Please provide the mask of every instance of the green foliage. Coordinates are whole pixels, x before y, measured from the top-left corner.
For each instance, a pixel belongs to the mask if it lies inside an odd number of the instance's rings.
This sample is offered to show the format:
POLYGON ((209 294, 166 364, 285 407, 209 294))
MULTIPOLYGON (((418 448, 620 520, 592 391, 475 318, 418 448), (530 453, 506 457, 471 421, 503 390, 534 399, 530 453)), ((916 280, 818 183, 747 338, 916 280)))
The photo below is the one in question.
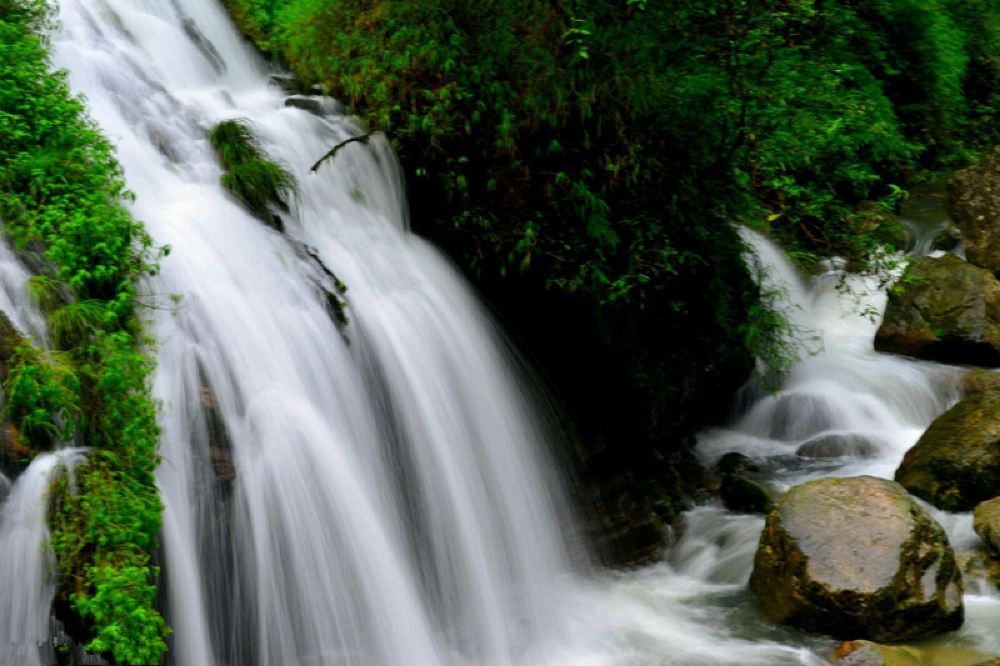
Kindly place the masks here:
POLYGON ((844 256, 855 266, 887 275, 895 256, 881 248, 893 234, 857 207, 867 200, 890 210, 918 170, 959 164, 997 132, 1000 85, 1000 6, 986 0, 623 0, 492 0, 474 3, 453 0, 226 0, 232 15, 262 49, 284 60, 305 84, 318 83, 352 106, 369 124, 393 136, 410 179, 414 219, 482 278, 534 279, 618 320, 621 332, 650 310, 661 311, 661 337, 682 336, 702 298, 726 303, 697 324, 731 332, 730 341, 781 361, 781 325, 733 285, 713 278, 721 263, 741 261, 729 224, 736 220, 767 228, 798 256, 844 256))
POLYGON ((18 248, 42 249, 52 271, 31 279, 31 290, 48 316, 54 351, 42 351, 23 341, 12 354, 4 387, 7 397, 6 414, 36 451, 63 441, 77 440, 94 449, 91 460, 77 470, 77 492, 72 493, 65 478, 53 488, 52 543, 59 565, 59 592, 94 629, 91 650, 109 652, 118 663, 158 663, 166 649, 165 638, 169 630, 155 606, 156 568, 149 564, 160 528, 160 504, 154 480, 159 432, 149 385, 153 362, 138 349, 142 330, 135 312, 135 283, 156 268, 151 240, 124 205, 130 200, 111 146, 88 117, 82 101, 70 93, 64 74, 50 72, 44 33, 49 15, 43 0, 0 0, 0 196, 0 215, 6 232, 18 248))
POLYGON ((4 416, 18 425, 20 433, 26 437, 31 448, 35 450, 46 448, 55 443, 69 440, 76 431, 82 416, 80 401, 81 384, 70 358, 64 353, 39 350, 25 340, 15 348, 9 360, 9 369, 4 381, 4 393, 6 400, 4 407, 4 416))
POLYGON ((225 170, 221 178, 221 185, 253 213, 264 220, 269 220, 272 206, 285 210, 295 191, 295 181, 287 170, 267 158, 260 146, 248 122, 241 120, 229 120, 218 123, 210 132, 209 139, 225 170))

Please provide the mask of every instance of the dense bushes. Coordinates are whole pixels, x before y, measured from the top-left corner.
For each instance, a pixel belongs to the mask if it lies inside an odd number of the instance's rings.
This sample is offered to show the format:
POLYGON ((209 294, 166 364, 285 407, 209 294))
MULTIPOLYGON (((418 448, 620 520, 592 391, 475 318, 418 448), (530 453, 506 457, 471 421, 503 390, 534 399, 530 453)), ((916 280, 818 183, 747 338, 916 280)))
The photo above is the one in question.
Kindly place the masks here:
MULTIPOLYGON (((321 83, 396 141, 408 173, 417 225, 444 243, 475 275, 512 276, 544 284, 602 316, 618 334, 657 311, 664 336, 686 325, 732 332, 728 345, 764 343, 754 352, 781 357, 773 316, 750 320, 756 298, 745 301, 742 284, 714 279, 719 265, 740 260, 730 221, 767 226, 805 260, 836 253, 882 269, 891 257, 879 249, 888 237, 880 211, 894 208, 919 170, 959 163, 992 136, 983 129, 995 126, 1000 9, 985 1, 935 0, 670 0, 654 3, 641 0, 499 0, 471 3, 454 0, 226 0, 233 16, 262 49, 283 59, 305 83, 321 83), (697 316, 704 298, 719 303, 704 321, 697 316)), ((644 367, 649 359, 640 353, 632 364, 644 367)))
POLYGON ((79 443, 93 448, 87 462, 77 470, 75 491, 65 479, 53 486, 51 515, 52 545, 58 557, 60 602, 84 619, 91 632, 88 650, 110 652, 118 663, 158 663, 166 648, 167 625, 153 604, 158 570, 150 564, 160 528, 160 502, 154 479, 159 431, 148 384, 154 363, 140 350, 146 342, 136 313, 136 281, 153 270, 154 254, 150 239, 124 206, 128 196, 110 145, 87 116, 82 102, 70 94, 64 75, 50 73, 44 31, 49 12, 44 0, 2 0, 0 16, 0 220, 7 235, 22 252, 39 253, 44 274, 32 280, 37 297, 48 316, 52 341, 59 349, 44 351, 22 342, 11 358, 4 387, 7 397, 5 415, 31 450, 40 451, 60 443, 79 443))

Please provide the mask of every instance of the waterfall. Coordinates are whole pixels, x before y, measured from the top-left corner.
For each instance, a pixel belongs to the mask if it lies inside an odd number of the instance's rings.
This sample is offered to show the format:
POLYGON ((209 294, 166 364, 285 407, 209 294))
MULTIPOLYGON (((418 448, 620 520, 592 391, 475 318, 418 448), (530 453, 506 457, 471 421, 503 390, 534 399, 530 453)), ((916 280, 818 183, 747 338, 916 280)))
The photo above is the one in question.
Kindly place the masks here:
MULTIPOLYGON (((173 251, 143 288, 144 313, 159 344, 155 392, 161 402, 164 608, 172 628, 170 660, 179 666, 536 666, 683 666, 824 664, 834 642, 769 625, 756 611, 746 586, 762 519, 703 505, 686 513, 683 535, 658 564, 637 571, 587 573, 579 552, 547 447, 555 427, 539 404, 517 357, 452 265, 435 248, 408 230, 404 184, 391 147, 381 135, 348 145, 313 174, 309 167, 333 145, 364 130, 334 103, 320 98, 291 100, 272 80, 273 71, 238 35, 217 0, 62 0, 54 58, 115 146, 135 200, 131 208, 156 240, 173 251), (299 184, 281 233, 254 218, 224 192, 207 133, 216 122, 237 118, 250 121, 265 151, 283 163, 299 184), (348 325, 339 324, 327 301, 334 273, 346 283, 348 325)), ((759 459, 780 487, 825 475, 889 475, 925 427, 957 397, 955 369, 877 354, 871 344, 877 322, 844 299, 837 272, 804 281, 773 244, 747 233, 771 289, 781 290, 806 351, 776 394, 754 393, 731 424, 701 433, 697 452, 708 465, 730 450, 759 459), (870 444, 864 455, 817 462, 796 455, 799 446, 819 436, 858 437, 870 444)), ((966 595, 970 620, 955 640, 989 647, 1000 603, 987 595, 966 595)), ((851 276, 847 284, 878 310, 885 297, 871 281, 851 276)), ((4 507, 12 507, 49 458, 42 456, 16 484, 4 507)), ((966 515, 942 517, 952 534, 971 541, 966 515)), ((52 591, 44 587, 23 594, 36 611, 52 591)))
POLYGON ((559 483, 546 460, 546 416, 537 411, 518 371, 516 357, 458 273, 436 249, 407 230, 404 184, 386 139, 351 145, 313 175, 308 168, 331 146, 362 129, 321 100, 308 110, 285 105, 287 94, 269 80, 270 69, 241 40, 218 3, 204 0, 144 1, 63 0, 55 63, 69 70, 72 89, 85 94, 92 114, 116 145, 129 187, 137 194, 133 211, 158 243, 173 250, 143 294, 159 344, 155 393, 162 402, 163 458, 157 477, 165 505, 163 539, 173 660, 178 664, 360 664, 505 664, 531 660, 530 651, 554 620, 558 586, 571 568, 559 483), (212 124, 232 117, 250 120, 265 151, 286 165, 299 184, 296 200, 280 234, 252 217, 219 187, 220 169, 206 138, 212 124), (341 329, 326 306, 330 270, 346 283, 349 324, 341 329))
POLYGON ((59 452, 38 455, 10 488, 9 494, 0 506, 0 589, 5 591, 0 597, 0 666, 46 666, 54 661, 51 640, 50 613, 55 591, 55 560, 48 543, 47 511, 49 487, 58 475, 70 470, 83 459, 83 449, 65 449, 59 452))

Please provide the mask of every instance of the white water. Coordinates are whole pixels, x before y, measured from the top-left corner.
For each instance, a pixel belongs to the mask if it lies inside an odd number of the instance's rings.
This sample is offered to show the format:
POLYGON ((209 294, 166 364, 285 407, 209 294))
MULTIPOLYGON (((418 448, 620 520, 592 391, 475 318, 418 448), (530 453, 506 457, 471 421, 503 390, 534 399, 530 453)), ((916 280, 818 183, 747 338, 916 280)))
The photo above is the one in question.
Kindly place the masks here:
MULTIPOLYGON (((284 93, 268 83, 268 70, 236 35, 217 2, 206 0, 63 0, 55 56, 117 147, 139 216, 157 241, 174 249, 146 291, 160 348, 156 392, 163 402, 164 458, 158 478, 166 506, 163 538, 173 663, 188 665, 568 664, 577 665, 823 664, 833 642, 770 626, 757 615, 745 586, 762 520, 703 506, 688 513, 686 534, 660 565, 634 572, 583 577, 570 571, 574 540, 563 514, 557 481, 544 458, 546 427, 516 369, 517 361, 454 269, 429 245, 407 231, 402 183, 392 153, 382 139, 347 148, 313 176, 307 169, 327 148, 359 129, 348 118, 284 107, 284 93), (283 236, 248 215, 223 193, 205 133, 215 122, 236 117, 251 119, 266 150, 289 166, 301 187, 283 236), (323 302, 331 281, 300 248, 307 244, 348 286, 350 325, 339 331, 323 302)), ((766 242, 755 240, 778 279, 788 283, 799 326, 817 331, 824 352, 799 363, 778 396, 746 394, 747 410, 730 428, 703 433, 698 450, 707 462, 735 449, 762 460, 783 486, 828 474, 891 474, 906 448, 955 396, 953 370, 870 352, 874 324, 848 313, 830 278, 804 285, 766 242), (873 441, 877 454, 866 460, 805 461, 793 454, 803 440, 826 431, 860 435, 873 441)), ((956 640, 990 646, 989 623, 1000 607, 988 597, 968 598, 970 621, 956 640)), ((949 519, 953 534, 968 531, 966 518, 949 519)))
POLYGON ((46 521, 49 487, 57 476, 71 470, 83 457, 82 449, 65 449, 57 453, 39 454, 24 472, 20 474, 0 508, 0 590, 5 591, 0 597, 0 666, 43 666, 54 662, 51 642, 50 611, 55 592, 54 557, 48 544, 49 534, 46 521))

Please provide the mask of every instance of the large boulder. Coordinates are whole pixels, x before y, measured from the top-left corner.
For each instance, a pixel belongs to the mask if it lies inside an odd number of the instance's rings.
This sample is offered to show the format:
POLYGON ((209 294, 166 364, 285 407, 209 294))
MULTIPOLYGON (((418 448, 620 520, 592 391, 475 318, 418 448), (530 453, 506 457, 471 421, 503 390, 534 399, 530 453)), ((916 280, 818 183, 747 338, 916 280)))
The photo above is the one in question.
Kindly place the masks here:
POLYGON ((1000 551, 1000 497, 995 498, 981 503, 974 509, 974 530, 983 540, 987 544, 996 551, 1000 551))
POLYGON ((1000 495, 1000 391, 992 390, 967 396, 933 422, 914 447, 907 452, 894 478, 915 495, 949 511, 970 511, 979 503, 1000 495))
POLYGON ((1000 283, 990 271, 972 265, 953 255, 937 257, 922 257, 909 267, 890 293, 883 321, 875 337, 876 350, 941 361, 990 366, 1000 366, 1000 283))
POLYGON ((982 161, 977 165, 955 173, 948 182, 948 201, 951 214, 959 226, 965 241, 965 252, 969 262, 1000 274, 1000 146, 984 157, 982 161))
POLYGON ((757 551, 750 584, 764 613, 773 621, 844 638, 892 642, 908 640, 958 628, 963 623, 962 582, 953 551, 942 528, 897 483, 873 477, 860 477, 816 480, 790 489, 776 504, 768 516, 757 551))

